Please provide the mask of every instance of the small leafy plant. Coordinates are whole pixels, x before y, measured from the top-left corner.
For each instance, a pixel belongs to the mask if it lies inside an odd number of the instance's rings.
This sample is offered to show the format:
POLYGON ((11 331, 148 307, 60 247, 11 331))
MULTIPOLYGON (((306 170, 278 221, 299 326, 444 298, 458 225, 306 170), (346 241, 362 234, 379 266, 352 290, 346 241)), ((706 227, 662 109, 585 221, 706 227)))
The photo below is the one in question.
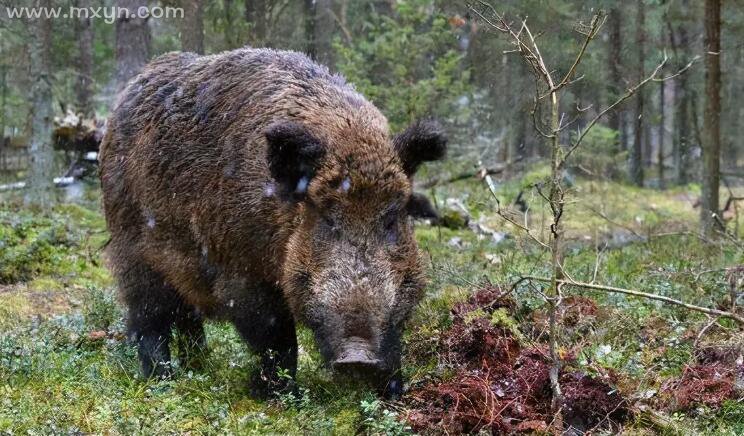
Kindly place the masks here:
POLYGON ((384 405, 379 399, 371 398, 360 401, 360 407, 363 418, 362 423, 364 430, 372 434, 397 435, 406 435, 411 433, 411 428, 404 423, 398 420, 396 413, 384 407, 384 405))

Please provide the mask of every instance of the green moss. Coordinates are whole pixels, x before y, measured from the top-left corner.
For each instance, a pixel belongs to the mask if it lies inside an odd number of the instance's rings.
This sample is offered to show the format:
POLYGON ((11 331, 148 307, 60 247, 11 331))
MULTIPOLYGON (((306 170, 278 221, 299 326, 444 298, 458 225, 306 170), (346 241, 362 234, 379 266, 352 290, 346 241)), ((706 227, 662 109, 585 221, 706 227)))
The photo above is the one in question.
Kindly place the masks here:
POLYGON ((29 289, 33 291, 59 291, 65 288, 59 280, 49 277, 37 277, 29 282, 28 285, 29 289))
POLYGON ((517 321, 510 315, 508 310, 504 308, 500 308, 491 313, 491 323, 495 326, 501 327, 512 333, 514 336, 520 340, 523 340, 524 338, 519 328, 517 321))
POLYGON ((518 180, 518 186, 523 190, 531 190, 536 185, 543 184, 550 178, 551 170, 549 164, 539 164, 526 171, 525 174, 518 180))
POLYGON ((334 434, 355 434, 359 425, 360 415, 357 410, 343 410, 334 417, 334 434))
POLYGON ((440 220, 440 225, 450 229, 463 229, 467 227, 468 221, 468 217, 463 213, 459 211, 452 209, 448 209, 441 213, 440 220))
POLYGON ((0 293, 0 332, 10 328, 18 323, 19 319, 31 315, 33 312, 33 308, 30 300, 23 294, 15 292, 9 292, 5 293, 0 293))

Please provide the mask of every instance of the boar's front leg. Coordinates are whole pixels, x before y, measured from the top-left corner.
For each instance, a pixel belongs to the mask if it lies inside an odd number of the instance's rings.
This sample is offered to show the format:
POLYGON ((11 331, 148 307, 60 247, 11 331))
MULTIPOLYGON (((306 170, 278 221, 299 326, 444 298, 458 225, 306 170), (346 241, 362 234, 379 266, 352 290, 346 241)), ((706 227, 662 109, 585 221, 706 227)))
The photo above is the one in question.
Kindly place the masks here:
POLYGON ((245 297, 247 301, 235 308, 233 319, 235 326, 243 338, 255 352, 261 356, 261 366, 258 372, 253 377, 251 389, 254 396, 260 398, 265 398, 273 394, 293 389, 297 365, 297 340, 294 320, 280 289, 270 285, 262 284, 252 289, 246 290, 245 297))
POLYGON ((382 374, 382 384, 377 386, 384 399, 393 400, 397 400, 403 395, 403 381, 401 373, 401 356, 402 350, 400 338, 400 327, 396 326, 388 331, 384 338, 383 343, 381 348, 384 350, 384 359, 386 362, 388 370, 382 374))

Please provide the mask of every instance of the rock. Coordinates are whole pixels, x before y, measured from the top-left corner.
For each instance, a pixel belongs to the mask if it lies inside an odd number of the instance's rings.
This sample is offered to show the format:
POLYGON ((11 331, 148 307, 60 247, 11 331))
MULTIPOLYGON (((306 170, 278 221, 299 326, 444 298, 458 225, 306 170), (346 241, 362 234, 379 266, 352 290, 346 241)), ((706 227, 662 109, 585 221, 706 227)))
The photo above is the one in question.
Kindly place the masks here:
POLYGON ((500 264, 501 262, 501 258, 499 255, 487 253, 485 256, 486 260, 491 264, 500 264))
POLYGON ((455 248, 463 248, 465 244, 464 243, 461 237, 452 237, 447 243, 448 246, 455 248))
POLYGON ((440 217, 439 224, 444 227, 456 230, 466 228, 469 222, 469 217, 461 212, 453 209, 449 209, 442 212, 440 217))
POLYGON ((445 202, 445 207, 440 214, 439 225, 452 229, 462 229, 467 228, 470 221, 470 213, 460 199, 452 198, 448 198, 445 202))
POLYGON ((471 222, 468 226, 474 233, 478 234, 481 239, 484 237, 490 237, 495 244, 499 244, 509 237, 507 233, 494 230, 488 227, 480 222, 471 222))

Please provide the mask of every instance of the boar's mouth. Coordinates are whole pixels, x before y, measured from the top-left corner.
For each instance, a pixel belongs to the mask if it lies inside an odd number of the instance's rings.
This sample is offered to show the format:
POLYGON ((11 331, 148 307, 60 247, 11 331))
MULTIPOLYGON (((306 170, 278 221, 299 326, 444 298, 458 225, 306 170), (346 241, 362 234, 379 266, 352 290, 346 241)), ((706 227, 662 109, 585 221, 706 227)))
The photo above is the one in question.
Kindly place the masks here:
POLYGON ((356 336, 339 338, 339 332, 343 331, 342 323, 332 317, 325 317, 322 321, 315 319, 310 323, 305 322, 314 332, 315 338, 321 353, 329 368, 338 374, 363 379, 373 378, 386 371, 386 362, 380 355, 375 345, 369 339, 356 336))

